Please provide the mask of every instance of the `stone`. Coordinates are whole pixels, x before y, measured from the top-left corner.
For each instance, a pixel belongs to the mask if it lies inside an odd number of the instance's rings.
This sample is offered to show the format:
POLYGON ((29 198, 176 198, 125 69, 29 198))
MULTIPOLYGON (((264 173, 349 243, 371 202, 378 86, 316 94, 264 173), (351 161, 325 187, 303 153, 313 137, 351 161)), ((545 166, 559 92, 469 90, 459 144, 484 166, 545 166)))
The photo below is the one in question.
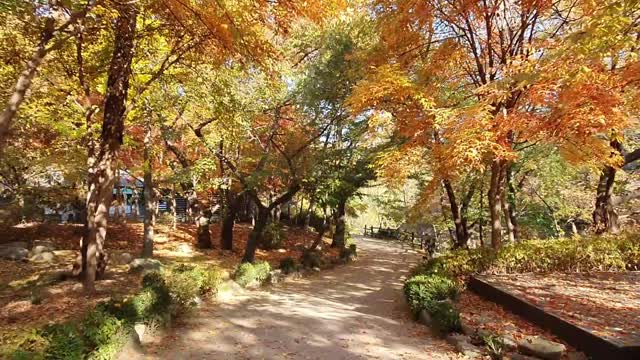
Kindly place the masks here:
POLYGON ((132 261, 129 265, 129 272, 142 272, 144 273, 152 271, 160 270, 163 266, 161 262, 155 259, 143 258, 137 258, 132 261))
POLYGON ((28 248, 28 243, 23 241, 14 241, 16 242, 12 242, 0 244, 0 248, 28 248))
POLYGON ((503 343, 506 349, 510 351, 515 351, 518 345, 516 340, 515 337, 511 334, 508 333, 501 336, 503 341, 503 343))
POLYGON ((544 339, 544 338, 537 336, 528 336, 518 342, 517 347, 519 352, 526 355, 531 355, 542 359, 551 360, 559 360, 566 351, 565 345, 544 339))
POLYGON ((270 284, 274 285, 279 283, 283 281, 284 279, 284 275, 281 269, 275 269, 270 272, 269 281, 270 284))
POLYGON ((200 307, 203 303, 203 301, 201 297, 197 296, 193 298, 192 302, 196 307, 200 307))
POLYGON ((176 249, 176 251, 182 253, 186 254, 190 254, 193 253, 193 249, 192 249, 191 245, 185 243, 179 244, 176 249))
POLYGON ((136 323, 134 326, 134 331, 137 336, 138 342, 142 345, 146 339, 145 340, 145 335, 147 328, 147 326, 143 323, 136 323))
POLYGON ((510 353, 506 355, 505 355, 503 359, 504 360, 539 360, 538 358, 521 354, 517 353, 510 353))
POLYGON ((30 252, 30 256, 32 257, 46 252, 51 252, 55 250, 54 248, 46 245, 35 245, 30 252))
POLYGON ((43 246, 49 249, 48 251, 54 251, 56 248, 55 244, 51 241, 47 240, 37 240, 33 241, 33 247, 38 246, 43 246))
POLYGON ((126 252, 125 253, 121 253, 118 257, 118 260, 120 264, 128 264, 132 262, 133 260, 133 256, 130 254, 126 252))
POLYGON ((447 335, 446 339, 449 343, 455 347, 457 351, 467 358, 470 359, 481 359, 483 356, 481 348, 472 344, 470 337, 462 334, 455 333, 447 335))
POLYGON ((567 353, 567 359, 570 360, 588 360, 588 358, 585 353, 577 351, 571 351, 567 353))
POLYGON ((426 326, 431 327, 433 323, 431 316, 427 311, 423 309, 423 311, 422 309, 418 315, 418 318, 419 322, 426 326))
POLYGON ((4 248, 0 248, 0 258, 3 258, 8 260, 12 260, 16 261, 25 259, 28 256, 29 252, 26 248, 20 247, 2 247, 4 248))
POLYGON ((462 333, 468 336, 472 336, 476 335, 476 329, 467 322, 466 320, 462 319, 461 320, 461 327, 462 333))
POLYGON ((47 252, 43 252, 35 255, 30 258, 29 261, 38 263, 53 262, 56 258, 54 253, 49 251, 47 252))
POLYGON ((320 267, 313 267, 312 270, 313 272, 317 272, 316 273, 321 271, 320 267))

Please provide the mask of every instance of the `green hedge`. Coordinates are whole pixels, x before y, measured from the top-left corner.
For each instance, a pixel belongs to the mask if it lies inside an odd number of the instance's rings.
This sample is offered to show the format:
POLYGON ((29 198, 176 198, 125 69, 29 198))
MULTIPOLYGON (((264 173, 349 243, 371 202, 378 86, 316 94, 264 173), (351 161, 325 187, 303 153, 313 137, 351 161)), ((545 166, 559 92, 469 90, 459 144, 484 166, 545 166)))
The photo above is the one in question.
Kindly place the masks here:
POLYGON ((640 235, 634 234, 614 235, 577 238, 566 238, 550 240, 532 240, 506 245, 497 252, 490 249, 464 249, 454 250, 447 254, 428 261, 420 265, 414 270, 413 274, 439 274, 452 277, 464 277, 474 273, 490 272, 495 273, 523 273, 528 272, 615 271, 640 270, 640 235))
POLYGON ((271 269, 269 262, 261 261, 263 262, 249 263, 243 263, 239 265, 234 273, 234 279, 237 283, 243 287, 245 287, 251 284, 261 284, 269 278, 271 269))
POLYGON ((459 296, 459 288, 455 281, 443 276, 436 274, 428 275, 416 275, 408 279, 405 283, 403 288, 405 296, 413 314, 417 317, 422 310, 427 311, 431 317, 435 328, 438 332, 446 334, 460 329, 460 319, 459 314, 451 302, 459 296))
POLYGON ((142 290, 136 295, 127 299, 113 299, 100 303, 80 321, 50 325, 27 334, 19 343, 18 349, 12 352, 10 358, 17 359, 112 359, 125 344, 133 330, 133 324, 166 319, 168 314, 180 314, 193 307, 197 296, 203 296, 213 293, 221 282, 221 272, 216 268, 208 268, 192 265, 179 265, 169 269, 150 273, 144 276, 142 290))

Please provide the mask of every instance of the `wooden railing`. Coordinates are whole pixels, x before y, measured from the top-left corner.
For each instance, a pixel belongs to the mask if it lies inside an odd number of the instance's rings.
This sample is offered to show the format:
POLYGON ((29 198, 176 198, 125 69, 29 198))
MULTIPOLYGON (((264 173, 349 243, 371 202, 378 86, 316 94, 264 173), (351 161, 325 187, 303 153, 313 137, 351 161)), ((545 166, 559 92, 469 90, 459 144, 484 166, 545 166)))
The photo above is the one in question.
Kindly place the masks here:
POLYGON ((394 239, 410 243, 413 249, 417 246, 432 254, 435 249, 435 239, 425 235, 421 235, 400 229, 369 226, 365 225, 363 235, 384 239, 394 239))

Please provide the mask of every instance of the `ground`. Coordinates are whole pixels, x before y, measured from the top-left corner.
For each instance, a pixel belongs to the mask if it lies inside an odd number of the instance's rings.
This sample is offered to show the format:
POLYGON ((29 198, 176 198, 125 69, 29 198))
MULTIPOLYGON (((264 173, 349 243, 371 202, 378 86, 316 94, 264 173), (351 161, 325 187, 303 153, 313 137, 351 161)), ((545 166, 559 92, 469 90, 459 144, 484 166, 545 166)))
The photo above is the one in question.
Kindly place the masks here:
MULTIPOLYGON (((7 345, 17 340, 15 335, 46 324, 80 317, 98 302, 113 296, 125 296, 139 290, 142 276, 128 272, 128 265, 118 265, 116 261, 118 255, 127 252, 136 257, 141 253, 143 227, 141 223, 114 223, 109 224, 108 239, 105 245, 111 259, 106 279, 96 282, 96 294, 87 297, 78 280, 57 281, 55 274, 70 269, 77 256, 82 225, 74 224, 45 224, 35 223, 0 229, 0 243, 41 240, 52 242, 56 249, 54 262, 41 264, 0 259, 0 345, 7 345), (41 302, 33 301, 36 297, 41 298, 41 302)), ((207 250, 198 252, 194 247, 196 229, 193 224, 181 224, 175 229, 167 225, 158 224, 156 228, 156 242, 154 248, 154 257, 166 264, 181 262, 193 262, 216 265, 230 273, 240 261, 251 228, 251 224, 237 224, 234 230, 234 251, 207 250)), ((266 260, 277 266, 281 258, 288 257, 299 258, 302 249, 313 241, 315 234, 301 229, 286 227, 286 237, 281 249, 270 251, 257 250, 256 259, 266 260)), ((213 224, 211 230, 214 246, 219 247, 219 225, 213 224)), ((324 247, 331 256, 337 256, 337 250, 324 247)))
POLYGON ((581 327, 599 336, 621 345, 635 345, 640 343, 640 293, 637 286, 640 281, 640 272, 624 272, 562 273, 540 274, 494 275, 484 276, 484 280, 537 306, 549 312, 581 327))
POLYGON ((457 357, 451 346, 411 319, 401 292, 403 281, 412 265, 420 258, 419 254, 395 242, 358 237, 356 241, 358 248, 358 260, 345 266, 340 266, 311 277, 282 284, 272 288, 248 291, 242 295, 224 301, 204 305, 194 316, 186 317, 172 329, 168 336, 146 349, 146 354, 130 351, 121 354, 121 359, 359 359, 448 359, 457 357))

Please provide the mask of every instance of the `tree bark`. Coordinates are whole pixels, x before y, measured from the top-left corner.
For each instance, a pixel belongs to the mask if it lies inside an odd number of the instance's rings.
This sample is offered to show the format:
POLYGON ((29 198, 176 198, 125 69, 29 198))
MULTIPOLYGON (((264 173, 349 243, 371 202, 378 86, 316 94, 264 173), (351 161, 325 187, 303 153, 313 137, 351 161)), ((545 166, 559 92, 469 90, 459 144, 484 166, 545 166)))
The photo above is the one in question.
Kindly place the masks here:
POLYGON ((223 211, 223 216, 221 232, 221 249, 226 250, 233 250, 233 232, 237 211, 237 207, 238 197, 233 198, 233 195, 227 193, 226 200, 227 198, 227 203, 223 211))
POLYGON ((211 215, 208 209, 204 209, 200 203, 198 206, 198 215, 196 219, 197 229, 197 247, 200 249, 210 249, 214 247, 211 241, 210 228, 210 217, 211 215))
POLYGON ((469 235, 467 227, 467 222, 466 218, 462 212, 460 208, 456 199, 455 193, 450 181, 445 179, 443 182, 443 186, 444 186, 449 200, 451 213, 455 228, 455 240, 454 248, 463 248, 467 247, 469 235))
POLYGON ((511 219, 511 211, 509 202, 503 197, 501 200, 504 218, 508 237, 508 241, 511 243, 515 242, 515 227, 511 219))
POLYGON ((346 239, 346 205, 347 199, 342 198, 338 203, 335 216, 335 233, 334 231, 331 247, 344 248, 346 244, 345 237, 346 239))
POLYGON ((304 229, 307 230, 309 229, 310 222, 314 205, 315 205, 315 198, 313 197, 311 197, 308 211, 305 218, 304 225, 304 229))
POLYGON ((152 130, 149 117, 146 121, 146 131, 144 141, 144 147, 143 154, 144 162, 143 166, 144 176, 144 197, 145 203, 144 226, 143 244, 142 257, 149 258, 153 256, 155 216, 155 211, 157 207, 157 199, 154 192, 152 165, 151 162, 151 130, 152 130))
POLYGON ((101 137, 93 168, 94 170, 90 175, 89 189, 87 197, 87 233, 83 239, 84 258, 82 262, 84 266, 84 285, 86 292, 95 292, 95 280, 103 274, 106 268, 107 258, 104 248, 104 242, 106 237, 108 218, 108 212, 112 199, 112 191, 115 179, 115 172, 114 165, 117 153, 123 141, 124 120, 125 104, 127 97, 131 72, 131 64, 134 52, 134 40, 136 29, 137 10, 135 3, 127 3, 120 6, 118 18, 115 23, 114 49, 108 72, 106 93, 101 137))
POLYGON ((491 223, 491 244, 494 249, 499 249, 501 245, 502 230, 501 219, 501 215, 502 211, 501 207, 503 194, 504 172, 505 167, 504 160, 493 160, 491 168, 491 172, 490 187, 488 193, 488 198, 491 223))
POLYGON ((606 232, 616 233, 619 232, 618 216, 612 204, 613 186, 615 182, 616 170, 615 168, 608 166, 602 170, 598 184, 595 208, 593 212, 593 224, 596 234, 602 234, 606 232))
POLYGON ((261 242, 265 228, 268 222, 270 211, 267 207, 257 204, 257 212, 255 218, 255 223, 251 233, 250 234, 242 261, 243 262, 253 263, 255 260, 255 252, 259 243, 261 242))

